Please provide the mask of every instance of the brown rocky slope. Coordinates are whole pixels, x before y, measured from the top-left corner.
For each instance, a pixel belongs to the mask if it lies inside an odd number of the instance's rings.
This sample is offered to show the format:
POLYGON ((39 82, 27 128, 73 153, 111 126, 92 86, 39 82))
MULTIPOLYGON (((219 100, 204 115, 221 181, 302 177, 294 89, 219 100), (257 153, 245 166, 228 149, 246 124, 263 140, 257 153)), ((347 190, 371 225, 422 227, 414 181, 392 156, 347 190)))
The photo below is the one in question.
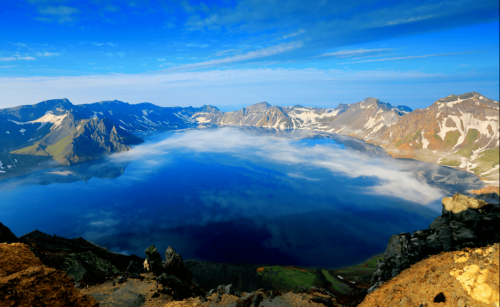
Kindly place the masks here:
POLYGON ((18 306, 22 307, 45 306, 70 306, 95 307, 99 306, 96 301, 92 297, 81 294, 74 286, 72 279, 67 276, 65 272, 47 267, 30 251, 27 245, 20 243, 11 243, 13 244, 0 243, 0 306, 18 306))
POLYGON ((460 307, 471 306, 499 306, 499 243, 491 246, 473 249, 467 248, 463 250, 439 254, 424 260, 414 265, 383 285, 377 290, 369 294, 359 306, 363 307, 418 306, 426 307, 435 306, 456 306, 460 307))

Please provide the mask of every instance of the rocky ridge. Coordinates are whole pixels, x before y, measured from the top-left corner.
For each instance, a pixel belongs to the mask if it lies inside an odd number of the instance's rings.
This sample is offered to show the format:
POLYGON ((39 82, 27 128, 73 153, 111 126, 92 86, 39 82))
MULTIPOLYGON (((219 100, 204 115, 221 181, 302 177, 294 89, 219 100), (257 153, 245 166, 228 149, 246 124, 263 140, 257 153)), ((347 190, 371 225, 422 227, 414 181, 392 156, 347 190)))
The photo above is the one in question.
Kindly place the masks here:
POLYGON ((406 233, 391 236, 384 254, 384 260, 378 262, 377 269, 374 273, 371 281, 372 285, 367 291, 371 292, 413 265, 430 256, 449 251, 457 251, 467 248, 474 248, 487 246, 500 242, 500 235, 497 230, 500 219, 500 206, 496 204, 488 204, 482 200, 472 198, 457 193, 452 197, 444 197, 442 214, 433 221, 427 230, 416 231, 412 234, 406 233))
POLYGON ((83 295, 74 286, 70 277, 62 271, 47 267, 30 251, 27 245, 20 243, 11 243, 13 244, 0 243, 0 305, 5 306, 69 306, 96 307, 100 305, 91 296, 83 295))

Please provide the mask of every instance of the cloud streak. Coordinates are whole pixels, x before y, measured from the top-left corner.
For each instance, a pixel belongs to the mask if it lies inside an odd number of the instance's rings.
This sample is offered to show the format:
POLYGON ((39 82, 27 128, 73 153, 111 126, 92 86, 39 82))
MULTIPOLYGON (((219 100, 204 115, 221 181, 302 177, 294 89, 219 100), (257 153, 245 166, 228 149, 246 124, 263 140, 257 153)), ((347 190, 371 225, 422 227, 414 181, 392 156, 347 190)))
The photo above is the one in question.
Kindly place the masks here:
POLYGON ((468 54, 481 53, 486 51, 472 51, 468 52, 450 53, 432 54, 416 56, 411 56, 395 57, 389 58, 375 59, 358 61, 347 63, 339 63, 343 65, 350 64, 364 63, 373 62, 389 61, 398 60, 406 60, 433 57, 447 56, 460 55, 468 54))
POLYGON ((391 50, 393 50, 389 48, 383 48, 379 49, 367 49, 347 50, 343 50, 335 52, 322 54, 316 57, 347 57, 362 56, 370 54, 379 53, 380 53, 391 50))
POLYGON ((8 61, 25 60, 35 60, 35 58, 34 57, 26 56, 27 57, 18 56, 12 57, 12 56, 10 57, 2 57, 1 56, 0 61, 8 61))
POLYGON ((300 42, 292 42, 290 43, 284 43, 277 45, 241 54, 218 59, 195 63, 191 64, 187 64, 171 68, 171 70, 182 70, 199 69, 212 67, 219 66, 252 60, 271 56, 276 55, 294 50, 302 47, 304 43, 300 42))

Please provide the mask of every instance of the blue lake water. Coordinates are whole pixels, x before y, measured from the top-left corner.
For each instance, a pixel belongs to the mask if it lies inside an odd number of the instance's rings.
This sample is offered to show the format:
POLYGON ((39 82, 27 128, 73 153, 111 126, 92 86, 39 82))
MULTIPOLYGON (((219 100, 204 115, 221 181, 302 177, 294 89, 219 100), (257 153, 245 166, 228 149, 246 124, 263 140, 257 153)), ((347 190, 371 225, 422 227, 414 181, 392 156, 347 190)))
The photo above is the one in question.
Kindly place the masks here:
POLYGON ((144 256, 144 249, 154 243, 161 251, 171 244, 186 259, 236 263, 277 264, 333 268, 357 263, 384 250, 390 235, 427 228, 430 222, 441 213, 441 197, 483 185, 478 178, 468 173, 412 160, 391 159, 382 149, 348 137, 303 131, 283 132, 253 129, 220 128, 156 134, 146 137, 146 142, 125 153, 116 154, 92 163, 38 171, 27 175, 0 181, 0 220, 18 236, 36 230, 69 238, 81 236, 113 251, 144 256))

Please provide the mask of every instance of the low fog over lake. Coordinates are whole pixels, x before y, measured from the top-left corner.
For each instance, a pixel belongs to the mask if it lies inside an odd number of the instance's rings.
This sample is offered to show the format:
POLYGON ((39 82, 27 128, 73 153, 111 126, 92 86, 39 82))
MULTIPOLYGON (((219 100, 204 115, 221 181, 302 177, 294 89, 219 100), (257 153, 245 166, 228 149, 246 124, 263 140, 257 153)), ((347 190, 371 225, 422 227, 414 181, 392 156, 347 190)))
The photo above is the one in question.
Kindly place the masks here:
POLYGON ((111 250, 122 253, 142 255, 145 248, 154 243, 162 251, 170 244, 186 258, 218 262, 295 265, 333 268, 353 264, 384 251, 388 239, 393 233, 408 232, 427 228, 431 221, 440 214, 442 196, 483 186, 481 181, 472 174, 413 160, 393 159, 378 147, 344 136, 303 131, 281 132, 259 129, 217 128, 163 133, 146 136, 146 142, 127 152, 116 154, 94 162, 40 171, 31 174, 2 181, 0 185, 0 212, 3 221, 18 237, 35 229, 48 233, 70 238, 81 236, 111 250))

